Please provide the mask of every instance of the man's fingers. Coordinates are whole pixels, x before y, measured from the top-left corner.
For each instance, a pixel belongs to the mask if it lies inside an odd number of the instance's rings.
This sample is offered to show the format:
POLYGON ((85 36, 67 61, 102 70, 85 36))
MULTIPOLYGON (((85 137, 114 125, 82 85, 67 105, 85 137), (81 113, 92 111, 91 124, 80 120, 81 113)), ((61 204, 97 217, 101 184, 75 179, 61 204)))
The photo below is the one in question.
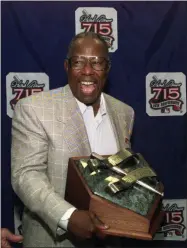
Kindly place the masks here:
POLYGON ((14 242, 21 242, 23 240, 23 236, 19 235, 16 235, 12 233, 8 230, 6 232, 6 236, 9 241, 14 242))
POLYGON ((109 226, 104 223, 100 219, 95 213, 91 212, 90 213, 90 217, 92 221, 94 224, 95 228, 95 232, 96 236, 100 238, 101 239, 105 239, 107 235, 105 234, 105 230, 109 228, 109 226))
POLYGON ((92 234, 95 230, 95 226, 93 222, 90 226, 89 230, 92 234))
MULTIPOLYGON (((107 233, 106 235, 104 229, 102 229, 102 230, 98 228, 97 227, 95 232, 96 236, 100 238, 101 239, 105 239, 107 235, 107 233)), ((105 230, 106 230, 106 229, 105 228, 105 230)))
POLYGON ((92 212, 90 212, 90 217, 92 221, 97 229, 104 230, 109 229, 109 226, 102 222, 96 214, 92 212))
POLYGON ((1 243, 1 248, 11 248, 10 244, 6 241, 3 240, 1 243))

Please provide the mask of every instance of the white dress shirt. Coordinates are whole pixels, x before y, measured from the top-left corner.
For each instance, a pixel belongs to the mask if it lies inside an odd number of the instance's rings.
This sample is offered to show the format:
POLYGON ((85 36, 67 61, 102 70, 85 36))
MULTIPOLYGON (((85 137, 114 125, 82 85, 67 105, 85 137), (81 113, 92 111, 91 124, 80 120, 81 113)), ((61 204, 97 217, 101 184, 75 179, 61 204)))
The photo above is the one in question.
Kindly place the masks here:
MULTIPOLYGON (((94 116, 93 107, 91 106, 87 106, 83 103, 79 101, 76 99, 77 102, 83 117, 86 128, 89 141, 92 153, 93 152, 95 152, 101 155, 103 155, 114 154, 118 152, 117 143, 115 137, 109 117, 107 113, 105 101, 103 94, 101 94, 101 98, 100 107, 96 116, 94 116)), ((69 219, 71 215, 71 214, 77 209, 73 207, 69 209, 68 209, 59 222, 59 227, 63 228, 63 229, 67 230, 67 227, 69 219)))

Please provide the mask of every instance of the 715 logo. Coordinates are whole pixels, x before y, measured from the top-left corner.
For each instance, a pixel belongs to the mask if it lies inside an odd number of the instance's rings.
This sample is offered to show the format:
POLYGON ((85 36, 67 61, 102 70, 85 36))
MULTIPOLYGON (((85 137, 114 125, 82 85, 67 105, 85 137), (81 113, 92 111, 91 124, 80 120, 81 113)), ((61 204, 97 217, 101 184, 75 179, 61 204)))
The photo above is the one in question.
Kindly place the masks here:
POLYGON ((99 33, 104 38, 107 43, 109 47, 112 47, 114 41, 114 37, 112 35, 113 30, 112 28, 113 18, 108 19, 105 14, 93 14, 95 15, 88 14, 86 10, 83 10, 82 12, 83 14, 81 15, 79 20, 81 24, 81 29, 82 29, 86 32, 93 31, 91 32, 99 33))
POLYGON ((10 104, 13 111, 15 106, 16 102, 22 98, 26 97, 35 93, 43 91, 45 84, 39 84, 37 80, 32 80, 31 83, 28 79, 24 84, 22 79, 21 81, 18 77, 14 76, 14 80, 11 82, 12 94, 16 96, 10 101, 10 104))
POLYGON ((183 236, 185 228, 184 223, 183 225, 184 219, 184 207, 177 207, 179 206, 175 203, 171 204, 170 206, 169 202, 163 209, 165 212, 165 219, 163 224, 162 225, 162 226, 158 232, 159 233, 163 233, 164 235, 164 237, 172 237, 173 235, 178 236, 183 236))
POLYGON ((154 98, 154 100, 157 100, 161 98, 161 97, 165 100, 170 99, 174 100, 179 99, 181 95, 180 91, 180 87, 175 87, 171 88, 151 88, 151 93, 155 93, 154 98))
POLYGON ((44 73, 39 73, 29 72, 25 73, 19 72, 11 72, 7 74, 6 79, 6 90, 7 114, 11 119, 13 116, 14 109, 17 102, 21 99, 37 93, 43 91, 48 91, 49 89, 49 76, 44 73))
POLYGON ((182 83, 176 83, 174 79, 169 80, 165 79, 162 81, 155 76, 153 76, 153 80, 150 83, 151 93, 153 96, 154 97, 150 98, 149 103, 151 108, 156 110, 160 109, 162 113, 163 112, 170 112, 170 106, 173 110, 174 111, 180 111, 184 102, 180 99, 181 97, 181 87, 182 83))
POLYGON ((95 23, 87 22, 89 23, 85 22, 81 22, 81 26, 82 30, 84 28, 86 32, 92 31, 96 33, 100 33, 98 34, 103 35, 109 36, 112 32, 112 30, 111 23, 105 23, 93 22, 95 23))

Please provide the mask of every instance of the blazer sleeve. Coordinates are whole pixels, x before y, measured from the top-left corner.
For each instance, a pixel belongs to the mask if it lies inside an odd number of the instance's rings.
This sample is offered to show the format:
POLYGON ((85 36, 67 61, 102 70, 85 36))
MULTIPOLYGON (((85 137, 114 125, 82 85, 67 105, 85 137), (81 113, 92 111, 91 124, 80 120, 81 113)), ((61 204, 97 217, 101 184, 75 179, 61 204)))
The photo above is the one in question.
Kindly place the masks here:
POLYGON ((73 206, 63 199, 59 194, 55 193, 53 186, 49 182, 46 171, 47 171, 48 143, 48 139, 44 129, 43 130, 42 124, 38 118, 31 104, 24 102, 21 99, 16 105, 12 125, 12 136, 11 159, 11 171, 12 169, 11 177, 13 189, 29 210, 37 214, 50 228, 55 236, 57 235, 57 229, 59 221, 66 211, 73 206))

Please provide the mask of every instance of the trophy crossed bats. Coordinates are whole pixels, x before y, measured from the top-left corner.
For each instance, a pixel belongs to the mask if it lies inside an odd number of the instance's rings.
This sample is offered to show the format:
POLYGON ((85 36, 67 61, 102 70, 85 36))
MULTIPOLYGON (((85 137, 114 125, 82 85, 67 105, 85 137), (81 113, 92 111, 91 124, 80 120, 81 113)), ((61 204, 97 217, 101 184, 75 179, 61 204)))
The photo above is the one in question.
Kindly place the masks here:
MULTIPOLYGON (((100 165, 102 168, 106 168, 109 169, 118 175, 122 176, 126 176, 129 174, 124 171, 124 170, 117 166, 113 166, 111 167, 106 163, 104 162, 105 158, 102 156, 94 152, 91 155, 92 158, 95 158, 99 160, 100 161, 100 165)), ((161 192, 156 189, 153 187, 140 180, 136 180, 136 183, 149 190, 153 192, 162 196, 162 197, 164 196, 164 192, 161 192)))

